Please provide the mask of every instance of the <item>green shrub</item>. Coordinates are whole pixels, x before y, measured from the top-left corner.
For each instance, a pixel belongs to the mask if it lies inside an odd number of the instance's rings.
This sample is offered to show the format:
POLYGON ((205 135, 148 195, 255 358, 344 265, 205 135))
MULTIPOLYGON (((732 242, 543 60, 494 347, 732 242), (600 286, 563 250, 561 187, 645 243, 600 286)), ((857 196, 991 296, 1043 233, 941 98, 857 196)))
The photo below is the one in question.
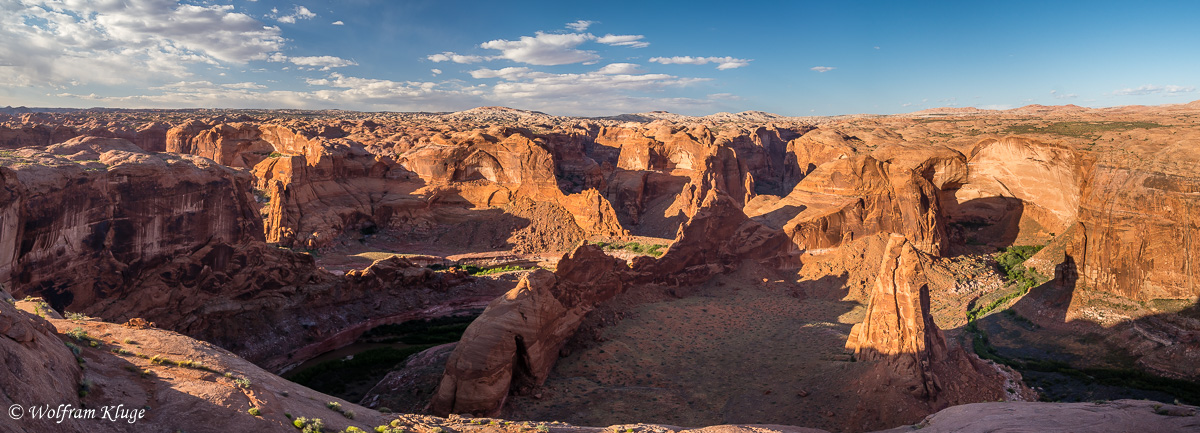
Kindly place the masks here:
POLYGON ((67 320, 78 321, 83 321, 90 320, 90 317, 80 313, 72 312, 67 312, 65 316, 67 320))
POLYGON ((244 377, 240 377, 236 379, 235 378, 234 382, 237 387, 243 388, 247 388, 247 389, 251 387, 251 381, 248 379, 244 377))
POLYGON ((249 414, 255 416, 261 416, 261 412, 259 408, 255 407, 251 407, 248 411, 249 414))

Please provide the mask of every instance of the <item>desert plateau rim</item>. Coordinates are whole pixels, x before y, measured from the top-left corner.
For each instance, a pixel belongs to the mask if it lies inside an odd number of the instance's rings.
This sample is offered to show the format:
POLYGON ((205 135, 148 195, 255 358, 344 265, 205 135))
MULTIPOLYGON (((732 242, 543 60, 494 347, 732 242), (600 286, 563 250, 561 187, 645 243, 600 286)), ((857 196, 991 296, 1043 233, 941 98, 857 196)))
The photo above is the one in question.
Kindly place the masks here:
POLYGON ((790 118, 759 113, 697 117, 649 113, 611 118, 562 117, 495 106, 447 113, 225 110, 4 110, 0 135, 0 269, 5 403, 51 402, 79 409, 120 406, 142 411, 135 424, 33 417, 0 424, 4 431, 288 431, 314 428, 418 432, 645 431, 795 431, 958 430, 1000 412, 988 426, 1080 425, 1185 430, 1200 427, 1200 322, 1196 304, 1200 176, 1200 102, 1087 110, 1069 106, 825 118, 790 118))

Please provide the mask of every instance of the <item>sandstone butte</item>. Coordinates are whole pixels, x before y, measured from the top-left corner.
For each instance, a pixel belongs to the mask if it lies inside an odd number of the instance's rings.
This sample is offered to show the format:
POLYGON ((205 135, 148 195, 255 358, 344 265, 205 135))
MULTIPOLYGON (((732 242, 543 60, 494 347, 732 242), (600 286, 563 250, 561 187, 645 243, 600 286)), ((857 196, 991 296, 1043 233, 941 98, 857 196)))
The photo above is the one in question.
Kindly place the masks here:
POLYGON ((757 112, 691 117, 658 112, 578 119, 493 106, 446 114, 266 111, 0 110, 0 266, 3 406, 49 404, 88 408, 121 405, 146 410, 135 424, 84 419, 5 419, 1 431, 295 431, 294 417, 321 418, 329 431, 387 425, 419 433, 489 431, 636 432, 969 431, 1200 431, 1193 399, 1163 403, 1126 399, 1054 404, 1035 400, 1065 398, 1055 387, 1036 386, 1016 353, 1060 352, 1070 368, 1133 371, 1193 385, 1200 380, 1199 256, 1200 103, 1091 109, 1073 107, 932 111, 904 115, 790 118, 757 112), (480 310, 458 343, 429 349, 388 374, 358 402, 323 394, 278 376, 323 353, 348 346, 374 327, 480 310), (996 268, 998 247, 1040 245, 1011 279, 996 268), (545 268, 487 275, 471 272, 465 264, 545 268), (705 359, 725 359, 727 350, 742 358, 715 367, 705 359), (399 414, 383 409, 384 402, 409 408, 399 414), (664 245, 651 255, 640 244, 664 245), (1030 339, 1013 347, 1010 334, 1030 339))

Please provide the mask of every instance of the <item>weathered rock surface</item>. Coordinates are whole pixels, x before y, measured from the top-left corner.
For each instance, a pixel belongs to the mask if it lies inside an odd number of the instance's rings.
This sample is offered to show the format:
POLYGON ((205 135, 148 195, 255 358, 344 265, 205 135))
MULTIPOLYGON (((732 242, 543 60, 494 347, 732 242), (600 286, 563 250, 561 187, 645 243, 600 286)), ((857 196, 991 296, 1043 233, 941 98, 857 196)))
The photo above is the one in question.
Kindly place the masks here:
MULTIPOLYGON (((77 393, 81 384, 82 372, 72 353, 55 334, 54 327, 43 318, 17 309, 14 305, 6 301, 0 301, 0 353, 2 353, 3 365, 0 369, 0 401, 6 409, 19 404, 24 415, 24 407, 49 404, 55 406, 66 404, 79 408, 80 402, 77 393)), ((56 419, 29 419, 16 422, 9 411, 0 431, 19 431, 16 426, 27 431, 53 431, 61 428, 56 419)))

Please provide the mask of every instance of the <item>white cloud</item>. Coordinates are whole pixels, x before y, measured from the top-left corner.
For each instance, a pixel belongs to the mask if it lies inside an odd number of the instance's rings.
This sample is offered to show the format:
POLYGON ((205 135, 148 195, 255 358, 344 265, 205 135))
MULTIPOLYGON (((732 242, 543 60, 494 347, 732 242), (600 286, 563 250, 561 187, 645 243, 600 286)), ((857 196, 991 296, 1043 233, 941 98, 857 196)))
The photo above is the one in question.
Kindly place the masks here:
POLYGON ((535 36, 522 36, 518 41, 500 40, 494 40, 480 44, 481 48, 497 50, 501 52, 500 57, 509 59, 517 62, 535 65, 559 65, 599 60, 600 56, 591 51, 577 50, 577 46, 595 38, 592 34, 550 34, 537 31, 535 36))
POLYGON ((437 63, 448 61, 456 63, 465 64, 475 63, 492 60, 495 57, 489 57, 474 55, 463 55, 448 51, 438 54, 434 54, 427 56, 427 59, 437 63))
POLYGON ((753 59, 740 59, 727 56, 723 57, 701 57, 679 56, 673 57, 654 57, 649 59, 650 62, 665 64, 680 64, 701 65, 710 63, 714 63, 718 64, 717 69, 722 70, 738 68, 747 66, 753 59))
POLYGON ((307 57, 292 57, 288 60, 294 64, 301 66, 318 67, 323 70, 327 70, 331 68, 354 66, 359 64, 352 60, 348 60, 333 56, 309 56, 307 57))
POLYGON ((1124 96, 1139 96, 1153 94, 1163 94, 1167 96, 1193 92, 1197 89, 1191 86, 1165 85, 1167 86, 1151 85, 1144 85, 1136 88, 1128 88, 1115 91, 1112 94, 1124 96))
MULTIPOLYGON (((288 15, 279 17, 277 18, 278 22, 291 24, 299 20, 311 19, 317 16, 316 14, 312 12, 304 6, 295 5, 292 13, 288 15)), ((276 14, 278 13, 278 9, 273 7, 272 12, 276 14)))
POLYGON ((94 83, 111 85, 164 77, 177 78, 191 75, 195 64, 243 63, 263 59, 282 48, 284 40, 278 27, 267 26, 247 15, 233 11, 233 6, 223 5, 204 6, 160 0, 38 2, 7 0, 0 2, 0 77, 0 85, 21 86, 41 85, 58 86, 94 83))
POLYGON ((641 41, 644 37, 644 35, 617 35, 607 34, 596 39, 597 42, 610 45, 619 46, 629 46, 635 48, 643 48, 649 46, 648 42, 641 41))
POLYGON ((598 74, 636 74, 646 72, 641 70, 639 65, 630 63, 613 63, 607 65, 595 72, 598 74))
MULTIPOLYGON (((484 98, 494 104, 535 108, 544 111, 590 115, 613 114, 621 112, 643 111, 649 109, 692 109, 714 106, 715 100, 729 97, 711 97, 707 99, 652 97, 670 88, 680 88, 704 82, 710 79, 681 77, 664 74, 606 74, 598 71, 580 74, 557 74, 531 70, 525 67, 510 67, 499 69, 480 69, 470 72, 474 78, 500 78, 484 98)), ((625 65, 613 68, 629 69, 625 65)))
POLYGON ((444 72, 440 69, 435 68, 431 69, 431 71, 432 75, 436 76, 441 74, 444 72))
POLYGON ((566 27, 571 29, 577 32, 584 32, 593 24, 599 23, 595 21, 583 20, 579 20, 572 23, 567 23, 566 27))
POLYGON ((342 22, 344 21, 338 20, 333 22, 330 24, 337 26, 342 26, 346 23, 342 22))
POLYGON ((1056 90, 1051 90, 1050 93, 1054 98, 1059 99, 1074 99, 1078 97, 1078 95, 1073 93, 1064 94, 1060 93, 1056 90))
POLYGON ((528 68, 524 67, 507 67, 497 70, 488 69, 484 68, 469 72, 473 78, 479 79, 496 78, 514 79, 532 71, 528 68))
POLYGON ((811 70, 822 73, 830 71, 836 69, 835 67, 821 66, 816 66, 809 69, 811 70))

